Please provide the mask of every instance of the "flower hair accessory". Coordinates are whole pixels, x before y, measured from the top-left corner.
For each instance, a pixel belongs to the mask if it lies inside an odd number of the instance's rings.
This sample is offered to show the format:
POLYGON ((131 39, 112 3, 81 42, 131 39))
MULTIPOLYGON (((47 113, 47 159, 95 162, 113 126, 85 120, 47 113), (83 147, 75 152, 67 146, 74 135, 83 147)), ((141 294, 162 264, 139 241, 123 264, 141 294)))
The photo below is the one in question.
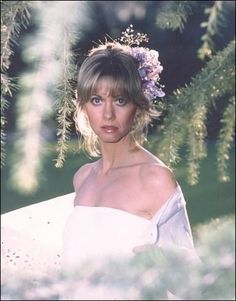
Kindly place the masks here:
POLYGON ((165 95, 162 89, 164 86, 159 83, 160 77, 159 76, 163 69, 162 65, 160 64, 158 51, 150 49, 146 47, 139 47, 140 43, 144 42, 148 42, 147 34, 138 33, 133 35, 134 30, 132 25, 130 25, 118 40, 131 48, 131 55, 139 62, 139 66, 138 70, 141 78, 143 90, 145 95, 150 101, 154 101, 158 97, 164 97, 165 95), (134 48, 133 45, 138 45, 134 48))

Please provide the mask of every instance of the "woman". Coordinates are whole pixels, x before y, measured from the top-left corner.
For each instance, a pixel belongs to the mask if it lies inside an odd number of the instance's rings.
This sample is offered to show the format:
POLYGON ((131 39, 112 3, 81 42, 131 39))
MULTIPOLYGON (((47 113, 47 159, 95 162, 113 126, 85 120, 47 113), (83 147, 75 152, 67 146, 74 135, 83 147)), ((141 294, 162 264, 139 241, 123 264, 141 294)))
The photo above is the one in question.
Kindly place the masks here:
MULTIPOLYGON (((152 119, 159 116, 152 98, 163 96, 163 92, 158 82, 160 73, 162 69, 156 51, 141 47, 132 47, 116 42, 101 45, 93 49, 83 63, 79 71, 77 88, 78 94, 77 112, 75 122, 83 140, 85 150, 92 156, 101 156, 98 160, 83 166, 75 173, 73 180, 75 194, 74 209, 67 222, 64 235, 63 264, 65 271, 71 272, 87 261, 91 260, 119 258, 123 256, 129 257, 153 247, 171 248, 172 247, 193 250, 192 236, 184 199, 180 186, 176 181, 172 172, 162 161, 143 147, 145 129, 152 119)), ((78 286, 78 292, 67 298, 91 298, 95 296, 95 299, 116 298, 103 293, 99 294, 97 289, 91 293, 91 288, 85 293, 80 292, 82 288, 78 286)))
MULTIPOLYGON (((152 154, 142 146, 148 124, 159 116, 154 103, 155 99, 164 95, 159 79, 162 68, 158 58, 158 52, 141 47, 132 47, 132 32, 125 32, 123 42, 106 43, 92 50, 80 68, 78 78, 78 100, 75 121, 84 143, 85 150, 92 156, 101 158, 81 167, 75 174, 73 180, 75 193, 73 193, 13 211, 2 216, 2 283, 11 283, 12 275, 27 276, 31 279, 36 279, 56 273, 61 270, 68 275, 78 270, 80 276, 84 277, 81 269, 84 263, 91 262, 101 263, 110 259, 131 258, 136 254, 152 248, 178 248, 193 251, 193 241, 184 198, 181 189, 172 172, 161 160, 152 154)), ((86 285, 79 281, 66 295, 64 287, 56 288, 56 294, 60 293, 63 299, 122 299, 118 292, 86 285)), ((137 43, 146 39, 141 35, 133 42, 137 43)), ((27 292, 26 298, 35 298, 27 292)))

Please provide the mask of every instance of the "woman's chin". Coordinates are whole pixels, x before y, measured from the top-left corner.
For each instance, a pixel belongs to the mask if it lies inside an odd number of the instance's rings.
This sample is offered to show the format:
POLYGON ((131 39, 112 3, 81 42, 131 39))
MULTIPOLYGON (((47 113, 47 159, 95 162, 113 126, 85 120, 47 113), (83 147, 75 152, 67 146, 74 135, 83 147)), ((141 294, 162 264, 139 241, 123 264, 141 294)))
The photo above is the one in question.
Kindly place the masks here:
POLYGON ((123 136, 111 134, 108 134, 104 135, 100 135, 99 138, 100 142, 103 143, 116 143, 120 141, 123 137, 123 136))
POLYGON ((119 142, 122 138, 117 138, 113 137, 105 138, 103 136, 102 140, 100 137, 100 142, 103 143, 115 143, 119 142))

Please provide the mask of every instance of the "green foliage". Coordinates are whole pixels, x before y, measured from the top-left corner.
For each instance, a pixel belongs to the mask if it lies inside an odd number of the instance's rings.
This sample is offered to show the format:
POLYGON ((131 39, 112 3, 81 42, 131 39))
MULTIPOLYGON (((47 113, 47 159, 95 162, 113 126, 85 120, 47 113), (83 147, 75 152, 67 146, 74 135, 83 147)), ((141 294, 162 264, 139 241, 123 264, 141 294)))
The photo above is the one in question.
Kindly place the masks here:
POLYGON ((1 76, 1 167, 4 166, 5 158, 5 151, 4 147, 5 143, 5 129, 6 119, 4 115, 6 109, 8 108, 9 104, 6 98, 7 94, 11 96, 12 86, 13 85, 9 78, 8 78, 6 74, 2 73, 1 76))
POLYGON ((74 97, 75 92, 73 88, 73 87, 70 86, 70 83, 68 79, 64 81, 64 86, 59 86, 58 89, 58 99, 56 104, 57 110, 57 119, 58 123, 57 132, 58 139, 57 144, 57 149, 58 154, 55 165, 57 167, 62 167, 64 163, 66 155, 68 151, 68 146, 67 142, 69 141, 70 137, 72 123, 71 120, 72 115, 75 109, 75 105, 76 104, 71 101, 75 96, 74 97))
POLYGON ((201 38, 201 39, 203 43, 199 50, 198 51, 198 57, 203 60, 207 57, 211 58, 213 53, 215 52, 215 44, 213 40, 214 35, 215 36, 220 35, 221 31, 221 27, 225 27, 227 8, 228 10, 228 3, 224 1, 214 1, 214 3, 212 7, 207 7, 205 10, 205 14, 208 15, 208 20, 205 22, 203 22, 199 25, 203 28, 206 28, 206 32, 201 38))
MULTIPOLYGON (((190 84, 178 89, 169 97, 166 100, 168 104, 167 112, 161 132, 159 136, 157 147, 157 152, 164 161, 172 167, 180 161, 179 150, 184 145, 187 153, 188 177, 189 184, 193 185, 198 182, 200 160, 207 156, 205 144, 207 136, 207 130, 206 126, 208 113, 218 100, 225 98, 230 101, 231 115, 225 113, 225 117, 223 123, 225 126, 221 129, 217 162, 220 175, 219 180, 224 181, 230 180, 227 176, 227 162, 229 158, 228 153, 233 144, 233 131, 234 113, 235 104, 230 100, 235 94, 235 40, 231 41, 223 50, 217 52, 213 56, 214 48, 213 37, 220 35, 228 8, 228 4, 223 4, 222 1, 214 1, 213 5, 205 8, 205 13, 209 15, 208 21, 200 25, 207 28, 206 34, 202 35, 203 44, 199 51, 200 58, 203 59, 207 56, 211 58, 197 75, 191 79, 190 84), (223 134, 228 129, 228 136, 223 134)), ((187 16, 191 9, 185 2, 192 2, 190 1, 169 1, 168 5, 157 15, 157 25, 162 28, 169 29, 184 28, 184 21, 178 26, 176 20, 187 20, 187 16), (177 10, 178 4, 181 9, 177 10), (165 23, 169 20, 170 24, 165 23), (173 16, 177 17, 174 20, 173 16)), ((197 3, 193 2, 188 4, 193 7, 197 3)))
POLYGON ((187 127, 186 144, 188 152, 187 157, 188 174, 187 175, 190 184, 193 185, 197 183, 199 175, 199 164, 200 160, 206 157, 206 148, 205 144, 206 132, 206 125, 205 127, 207 109, 205 104, 200 104, 195 107, 193 111, 191 112, 187 118, 189 119, 188 125, 187 127))
POLYGON ((15 86, 13 79, 8 77, 7 72, 10 66, 11 61, 11 57, 13 54, 12 48, 14 44, 17 44, 17 40, 20 32, 22 28, 26 28, 29 22, 30 15, 28 10, 29 6, 29 1, 2 1, 1 4, 1 168, 4 164, 5 160, 5 151, 4 147, 5 143, 5 127, 6 123, 5 112, 9 105, 8 101, 6 97, 8 96, 12 96, 12 91, 15 86))
POLYGON ((11 48, 13 44, 17 44, 17 40, 22 27, 26 28, 29 22, 30 15, 28 10, 29 6, 29 1, 2 1, 1 6, 1 70, 5 71, 9 69, 10 63, 10 58, 13 53, 11 48))
POLYGON ((197 1, 163 1, 163 6, 161 10, 158 14, 158 17, 156 21, 156 25, 161 28, 164 29, 176 30, 179 29, 181 33, 182 32, 189 16, 190 15, 192 14, 192 11, 197 1))
MULTIPOLYGON (((192 80, 188 86, 176 90, 167 100, 169 104, 168 114, 164 120, 163 134, 157 144, 158 153, 167 164, 172 166, 179 161, 179 149, 186 141, 186 148, 188 152, 188 168, 189 177, 188 179, 190 184, 196 184, 198 178, 199 160, 206 156, 205 142, 206 134, 206 113, 217 100, 225 95, 234 95, 235 80, 234 69, 234 63, 235 43, 233 40, 224 50, 218 53, 206 65, 192 80)), ((232 139, 227 141, 228 145, 228 150, 232 145, 232 139)), ((233 108, 233 104, 230 106, 233 108)))
POLYGON ((71 46, 78 38, 76 34, 73 34, 69 28, 63 28, 63 35, 62 46, 64 51, 60 53, 62 62, 63 62, 62 67, 63 68, 62 77, 59 84, 57 88, 57 100, 55 105, 57 112, 57 119, 58 125, 57 130, 58 142, 57 149, 58 155, 55 166, 58 167, 62 167, 64 163, 66 154, 68 150, 68 145, 67 143, 70 138, 71 127, 72 125, 71 118, 75 110, 76 102, 76 86, 75 82, 76 74, 76 64, 74 59, 75 55, 72 53, 71 46))
POLYGON ((235 215, 230 215, 232 216, 214 219, 209 222, 199 225, 195 230, 196 242, 196 246, 199 255, 202 261, 202 265, 200 277, 202 277, 202 286, 201 288, 203 300, 231 300, 235 299, 235 215))
POLYGON ((217 161, 218 165, 219 177, 220 181, 224 182, 229 181, 228 170, 228 165, 230 149, 233 142, 234 137, 235 133, 235 98, 234 96, 230 98, 228 106, 225 110, 221 121, 222 123, 222 127, 220 130, 217 148, 217 161))
MULTIPOLYGON (((10 180, 15 189, 20 191, 25 194, 33 193, 38 187, 43 164, 43 159, 46 153, 47 138, 44 131, 44 122, 51 118, 52 108, 53 106, 56 112, 56 118, 58 122, 57 134, 58 138, 58 155, 56 166, 59 167, 64 163, 67 147, 66 143, 69 138, 71 123, 71 115, 75 107, 75 84, 74 84, 76 65, 72 51, 72 47, 78 37, 76 31, 78 4, 74 2, 66 3, 58 1, 52 2, 32 2, 32 8, 31 13, 35 18, 35 22, 37 23, 36 32, 28 34, 24 41, 24 47, 22 53, 23 58, 29 69, 18 79, 21 86, 20 92, 17 96, 17 101, 16 105, 17 113, 16 126, 18 134, 14 144, 15 152, 12 158, 10 180), (68 15, 64 13, 66 7, 68 15)), ((52 130, 48 128, 48 132, 52 135, 52 130)))

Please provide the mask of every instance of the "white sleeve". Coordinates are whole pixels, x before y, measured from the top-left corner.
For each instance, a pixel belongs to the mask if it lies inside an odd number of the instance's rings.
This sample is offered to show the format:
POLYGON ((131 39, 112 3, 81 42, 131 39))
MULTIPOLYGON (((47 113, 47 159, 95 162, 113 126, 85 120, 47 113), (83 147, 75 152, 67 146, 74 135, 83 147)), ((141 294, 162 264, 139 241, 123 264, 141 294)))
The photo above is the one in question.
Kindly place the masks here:
POLYGON ((173 193, 168 200, 157 214, 153 219, 153 226, 156 227, 156 238, 155 242, 158 246, 163 247, 182 247, 192 249, 194 248, 191 228, 187 212, 185 199, 180 186, 178 185, 173 193))
POLYGON ((192 232, 190 224, 186 207, 186 202, 180 187, 176 191, 168 201, 165 207, 154 224, 154 227, 156 227, 156 239, 155 244, 163 249, 179 249, 183 250, 185 255, 191 260, 198 262, 201 262, 194 247, 192 232))
POLYGON ((184 206, 177 211, 174 211, 172 215, 167 219, 157 224, 157 239, 156 243, 160 246, 165 247, 169 247, 173 246, 189 248, 191 249, 194 248, 192 234, 188 217, 187 212, 185 206, 184 206))

